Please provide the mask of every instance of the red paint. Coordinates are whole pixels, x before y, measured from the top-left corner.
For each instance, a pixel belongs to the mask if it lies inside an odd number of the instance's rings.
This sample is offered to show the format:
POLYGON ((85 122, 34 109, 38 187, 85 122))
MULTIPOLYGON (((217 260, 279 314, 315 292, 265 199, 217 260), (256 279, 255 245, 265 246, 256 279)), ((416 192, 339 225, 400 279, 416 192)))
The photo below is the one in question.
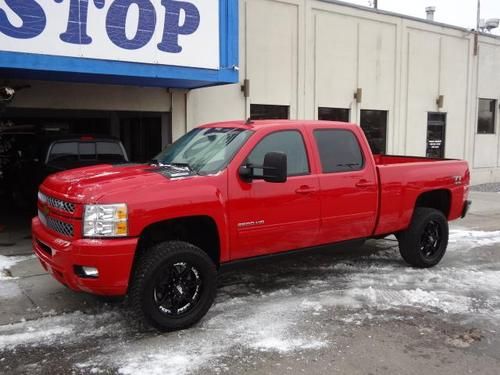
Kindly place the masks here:
POLYGON ((451 196, 450 221, 459 218, 468 195, 469 174, 467 162, 457 160, 436 160, 412 157, 372 155, 365 137, 360 127, 350 124, 320 121, 289 121, 273 120, 247 125, 243 122, 230 122, 210 124, 203 127, 234 127, 250 129, 254 132, 225 169, 215 175, 186 177, 171 179, 150 171, 143 165, 116 168, 107 164, 62 172, 48 177, 39 189, 46 195, 76 204, 75 212, 70 214, 54 209, 50 210, 49 216, 74 225, 74 238, 67 238, 43 226, 37 217, 33 219, 33 241, 35 252, 46 269, 50 270, 56 279, 75 289, 100 294, 125 295, 138 239, 145 228, 160 221, 190 216, 209 216, 216 222, 220 241, 220 263, 229 261, 358 238, 363 238, 392 233, 405 229, 409 225, 418 195, 435 190, 447 190, 451 196), (238 169, 258 142, 272 132, 291 129, 300 131, 305 141, 311 174, 304 176, 289 177, 287 182, 274 184, 258 180, 248 183, 239 178, 238 169), (313 133, 314 129, 345 129, 354 132, 360 143, 365 159, 364 168, 359 171, 323 174, 313 133), (81 220, 84 203, 127 203, 129 215, 129 237, 125 239, 83 239, 81 220), (97 267, 102 275, 97 279, 81 279, 73 271, 74 264, 97 267), (41 249, 37 240, 53 249, 54 253, 50 257, 41 249), (454 176, 460 176, 462 182, 457 185, 454 176))

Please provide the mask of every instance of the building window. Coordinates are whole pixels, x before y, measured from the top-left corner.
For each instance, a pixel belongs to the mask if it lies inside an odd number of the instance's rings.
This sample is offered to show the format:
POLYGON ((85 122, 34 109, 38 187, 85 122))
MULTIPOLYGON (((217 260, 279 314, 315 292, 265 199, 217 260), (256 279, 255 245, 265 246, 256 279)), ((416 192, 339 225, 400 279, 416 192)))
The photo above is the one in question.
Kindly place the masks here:
POLYGON ((279 105, 271 105, 251 104, 250 109, 250 113, 251 119, 255 120, 272 119, 289 119, 289 106, 279 105))
POLYGON ((356 171, 362 169, 363 165, 363 156, 358 142, 354 134, 348 130, 332 129, 324 130, 315 130, 314 134, 320 157, 323 173, 343 172, 356 171))
POLYGON ((386 154, 387 129, 387 118, 388 112, 380 110, 361 110, 360 124, 367 138, 373 154, 386 154))
MULTIPOLYGON (((292 176, 305 175, 309 174, 309 165, 304 141, 301 135, 298 131, 292 130, 294 131, 279 131, 268 135, 260 141, 247 158, 247 163, 257 166, 262 166, 263 164, 265 155, 270 152, 282 152, 286 154, 287 158, 287 175, 292 176)), ((262 168, 255 167, 254 172, 255 176, 262 176, 263 171, 262 168)))
POLYGON ((479 98, 478 122, 478 126, 477 130, 478 134, 495 134, 495 123, 496 109, 497 101, 493 99, 485 99, 479 98))
POLYGON ((350 109, 340 108, 319 107, 318 110, 318 120, 349 122, 350 120, 350 109))

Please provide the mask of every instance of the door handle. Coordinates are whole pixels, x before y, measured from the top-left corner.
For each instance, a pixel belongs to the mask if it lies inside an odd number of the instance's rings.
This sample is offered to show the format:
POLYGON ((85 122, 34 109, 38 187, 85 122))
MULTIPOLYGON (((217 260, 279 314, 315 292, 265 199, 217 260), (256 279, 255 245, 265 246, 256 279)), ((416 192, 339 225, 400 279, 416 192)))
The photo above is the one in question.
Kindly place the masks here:
POLYGON ((372 183, 365 179, 362 179, 356 183, 355 186, 359 188, 365 188, 369 187, 373 185, 372 183))
POLYGON ((312 193, 317 192, 318 189, 315 187, 307 185, 303 185, 301 186, 295 190, 296 193, 301 194, 308 194, 312 193))

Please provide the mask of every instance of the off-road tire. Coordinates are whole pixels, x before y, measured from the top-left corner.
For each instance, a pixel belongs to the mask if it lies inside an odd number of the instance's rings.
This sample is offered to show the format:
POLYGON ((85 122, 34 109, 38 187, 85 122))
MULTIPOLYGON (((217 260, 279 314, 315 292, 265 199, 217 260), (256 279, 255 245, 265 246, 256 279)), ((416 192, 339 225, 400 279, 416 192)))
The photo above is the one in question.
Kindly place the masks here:
POLYGON ((168 241, 154 245, 139 258, 128 293, 128 302, 132 315, 137 321, 139 327, 144 328, 151 326, 161 331, 173 331, 187 328, 198 322, 207 312, 214 301, 216 293, 217 273, 215 265, 209 256, 199 248, 191 244, 180 241, 168 241), (192 265, 198 271, 201 282, 199 297, 188 312, 178 317, 170 316, 163 312, 157 304, 155 292, 159 278, 165 277, 165 269, 182 262, 192 265))
POLYGON ((419 268, 427 268, 432 267, 439 263, 447 250, 449 231, 447 219, 441 211, 432 208, 422 207, 417 207, 414 212, 409 228, 406 230, 398 233, 399 248, 401 256, 409 265, 419 268), (428 234, 430 228, 435 230, 438 235, 428 234), (432 240, 436 240, 433 247, 431 245, 432 240))

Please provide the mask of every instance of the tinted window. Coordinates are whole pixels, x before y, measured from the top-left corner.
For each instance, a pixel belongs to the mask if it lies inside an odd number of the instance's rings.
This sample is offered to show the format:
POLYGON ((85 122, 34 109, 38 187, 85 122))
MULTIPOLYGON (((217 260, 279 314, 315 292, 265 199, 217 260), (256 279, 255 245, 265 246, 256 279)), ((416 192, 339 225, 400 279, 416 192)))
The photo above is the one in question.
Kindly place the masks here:
MULTIPOLYGON (((264 161, 265 154, 269 152, 284 152, 287 156, 287 175, 289 176, 309 174, 309 166, 303 139, 299 132, 295 131, 282 131, 280 132, 272 133, 261 140, 253 150, 247 159, 247 163, 258 166, 262 166, 264 161)), ((261 177, 263 172, 262 168, 254 168, 254 174, 261 177)))
POLYGON ((488 99, 479 99, 478 124, 478 128, 477 132, 480 134, 495 134, 495 124, 496 100, 488 99))
POLYGON ((122 149, 118 143, 114 142, 96 142, 97 152, 97 157, 99 160, 114 161, 125 161, 122 149))
POLYGON ((257 120, 268 119, 289 119, 289 106, 277 105, 271 105, 251 104, 250 110, 251 114, 251 119, 257 120))
POLYGON ((366 135, 371 149, 374 154, 386 154, 386 144, 387 122, 387 111, 375 110, 361 110, 360 123, 361 126, 366 135))
POLYGON ((324 130, 316 130, 314 134, 320 155, 323 173, 341 172, 359 170, 363 167, 363 157, 359 145, 355 136, 351 131, 345 130, 326 129, 324 130))
POLYGON ((50 155, 48 161, 74 161, 78 160, 78 142, 58 142, 53 145, 50 151, 50 155))
POLYGON ((83 160, 95 160, 96 158, 96 144, 93 142, 82 142, 84 143, 79 143, 79 149, 80 159, 83 160))
POLYGON ((334 121, 349 122, 350 113, 350 109, 341 108, 337 108, 319 107, 318 110, 318 119, 321 120, 334 121))

